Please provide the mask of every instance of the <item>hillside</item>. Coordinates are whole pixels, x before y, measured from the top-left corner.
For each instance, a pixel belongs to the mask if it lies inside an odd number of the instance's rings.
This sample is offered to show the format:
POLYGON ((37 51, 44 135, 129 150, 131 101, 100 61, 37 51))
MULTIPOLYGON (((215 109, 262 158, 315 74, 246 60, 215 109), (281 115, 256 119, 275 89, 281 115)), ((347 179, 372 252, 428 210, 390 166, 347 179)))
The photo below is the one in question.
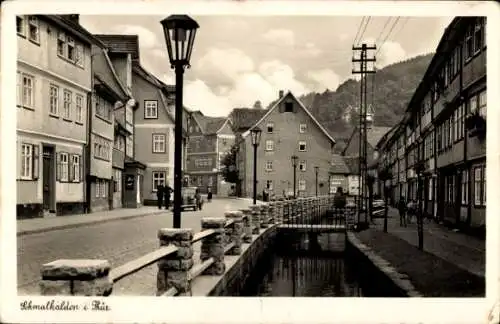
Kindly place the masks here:
MULTIPOLYGON (((393 127, 401 118, 409 101, 425 72, 433 54, 427 54, 393 64, 378 70, 374 77, 373 96, 373 105, 375 112, 375 125, 393 127)), ((340 138, 348 137, 357 121, 357 115, 356 110, 360 96, 360 83, 352 78, 342 84, 334 91, 326 91, 322 93, 309 93, 299 98, 313 114, 335 137, 340 138)), ((367 103, 372 104, 372 75, 368 75, 367 94, 367 103)))

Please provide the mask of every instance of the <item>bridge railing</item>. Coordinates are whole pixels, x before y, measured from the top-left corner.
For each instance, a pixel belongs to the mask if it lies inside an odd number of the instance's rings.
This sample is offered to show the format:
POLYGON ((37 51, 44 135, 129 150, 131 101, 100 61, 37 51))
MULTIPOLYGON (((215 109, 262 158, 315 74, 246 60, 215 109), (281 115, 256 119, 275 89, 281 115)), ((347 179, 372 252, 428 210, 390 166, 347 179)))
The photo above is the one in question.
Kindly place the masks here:
POLYGON ((252 244, 262 230, 270 226, 320 223, 322 215, 336 212, 346 228, 346 215, 352 214, 351 210, 336 211, 332 209, 333 197, 329 196, 310 197, 291 200, 279 199, 235 211, 225 212, 224 217, 210 217, 201 219, 201 231, 197 233, 188 228, 175 229, 171 228, 163 228, 158 231, 159 248, 134 260, 112 269, 109 260, 81 259, 61 259, 42 265, 41 272, 40 290, 42 295, 110 296, 115 283, 155 263, 158 267, 156 290, 156 296, 190 295, 192 282, 199 276, 207 275, 220 276, 226 271, 224 259, 225 255, 241 255, 243 244, 252 244), (193 245, 201 241, 201 249, 198 260, 196 260, 193 245))

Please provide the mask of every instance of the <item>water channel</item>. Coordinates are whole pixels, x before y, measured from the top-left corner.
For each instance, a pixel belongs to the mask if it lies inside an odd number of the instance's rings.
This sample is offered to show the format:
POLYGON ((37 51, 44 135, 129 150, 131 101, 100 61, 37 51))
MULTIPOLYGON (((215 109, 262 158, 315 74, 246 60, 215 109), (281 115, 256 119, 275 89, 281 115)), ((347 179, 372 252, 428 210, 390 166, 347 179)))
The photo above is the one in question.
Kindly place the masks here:
POLYGON ((275 241, 262 256, 243 289, 240 296, 279 297, 369 297, 371 293, 363 287, 363 275, 358 271, 345 252, 345 233, 325 233, 313 235, 288 232, 290 233, 278 233, 275 241))

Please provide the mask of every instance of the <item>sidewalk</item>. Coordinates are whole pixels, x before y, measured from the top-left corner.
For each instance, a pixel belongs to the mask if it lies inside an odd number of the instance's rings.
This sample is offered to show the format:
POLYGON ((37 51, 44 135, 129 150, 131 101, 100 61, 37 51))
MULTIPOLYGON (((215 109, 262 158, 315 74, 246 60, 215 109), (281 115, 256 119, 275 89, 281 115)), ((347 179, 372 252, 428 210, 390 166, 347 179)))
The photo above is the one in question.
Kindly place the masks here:
POLYGON ((440 225, 424 222, 424 251, 418 250, 418 236, 415 224, 409 224, 407 228, 399 226, 399 216, 393 208, 389 211, 388 226, 388 233, 383 233, 383 219, 375 219, 375 225, 371 225, 371 229, 354 234, 363 243, 368 246, 378 255, 384 259, 399 273, 407 276, 418 291, 426 297, 474 297, 485 296, 485 241, 460 233, 456 233, 440 225))
POLYGON ((17 236, 32 234, 75 227, 118 220, 127 219, 151 215, 154 215, 167 212, 165 209, 160 210, 155 206, 145 206, 138 208, 123 208, 86 214, 82 214, 66 216, 58 216, 46 218, 38 218, 17 220, 17 236))

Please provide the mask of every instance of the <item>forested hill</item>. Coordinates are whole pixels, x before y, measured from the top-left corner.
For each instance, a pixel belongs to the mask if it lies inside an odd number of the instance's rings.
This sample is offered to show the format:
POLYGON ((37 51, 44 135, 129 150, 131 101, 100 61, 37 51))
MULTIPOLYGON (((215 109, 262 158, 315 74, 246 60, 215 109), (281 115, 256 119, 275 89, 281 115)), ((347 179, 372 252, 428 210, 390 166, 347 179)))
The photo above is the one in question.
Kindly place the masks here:
MULTIPOLYGON (((419 56, 387 66, 368 76, 367 93, 367 104, 373 103, 375 113, 375 125, 392 127, 400 120, 406 109, 408 103, 421 80, 429 64, 433 54, 419 56), (372 92, 372 77, 374 79, 372 92)), ((360 82, 350 78, 342 84, 334 91, 327 90, 322 93, 311 93, 298 97, 304 104, 323 125, 337 138, 344 138, 350 135, 353 127, 357 121, 357 109, 360 96, 360 82)))

